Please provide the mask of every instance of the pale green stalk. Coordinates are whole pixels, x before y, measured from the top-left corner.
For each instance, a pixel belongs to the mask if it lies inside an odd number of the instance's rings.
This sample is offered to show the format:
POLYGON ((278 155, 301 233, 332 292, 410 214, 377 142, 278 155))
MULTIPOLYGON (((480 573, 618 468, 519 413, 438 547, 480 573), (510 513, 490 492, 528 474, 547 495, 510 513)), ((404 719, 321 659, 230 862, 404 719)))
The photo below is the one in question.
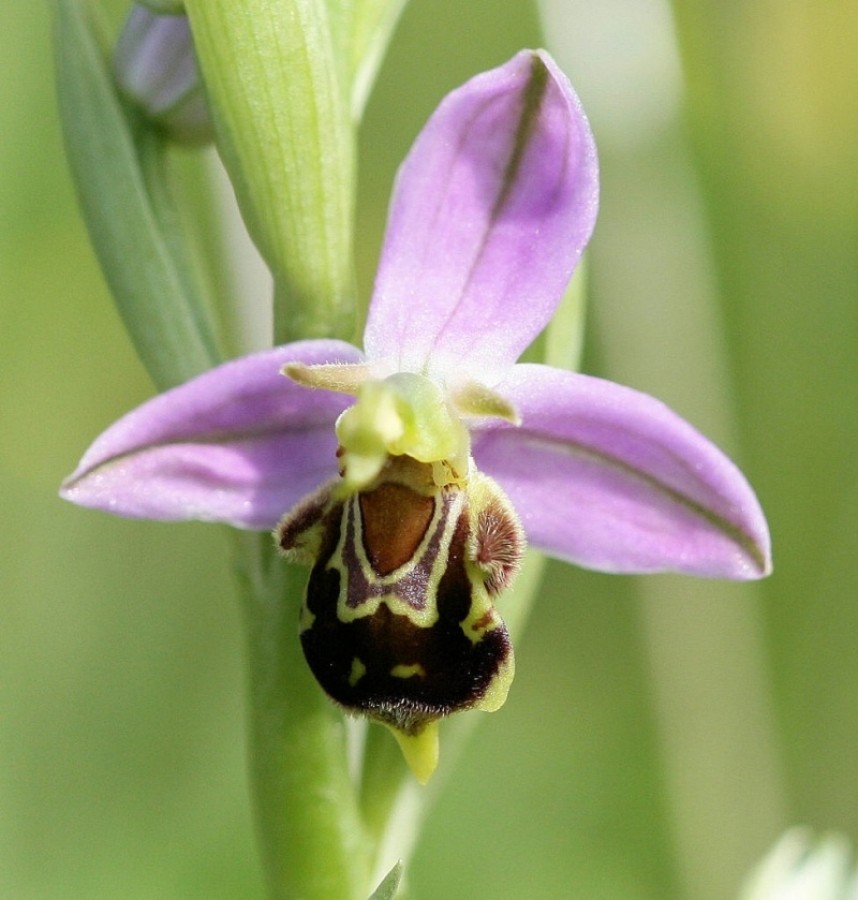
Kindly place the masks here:
MULTIPOLYGON (((604 195, 592 260, 598 300, 594 307, 599 351, 609 377, 655 394, 690 419, 721 445, 733 444, 733 412, 727 390, 729 367, 714 289, 701 206, 679 117, 684 89, 668 3, 631 2, 623 22, 583 0, 540 0, 550 48, 588 99, 588 111, 600 140, 601 168, 615 190, 604 195), (627 102, 617 103, 617 85, 647 84, 646 93, 628 93, 627 102), (609 65, 594 46, 627 46, 629 51, 612 57, 609 65), (588 13, 588 31, 575 33, 565 25, 588 13), (629 38, 628 22, 637 24, 630 44, 629 38)), ((777 748, 757 586, 665 576, 637 578, 642 642, 651 676, 650 683, 663 758, 666 794, 682 896, 703 900, 729 897, 757 851, 786 825, 782 765, 777 748)))
POLYGON ((350 37, 349 58, 351 77, 350 107, 354 122, 360 120, 385 51, 400 15, 406 6, 407 0, 351 0, 352 29, 350 37))
POLYGON ((238 574, 246 612, 250 698, 250 765, 260 841, 271 897, 280 900, 365 900, 370 893, 369 870, 372 849, 359 815, 354 790, 348 771, 343 716, 321 692, 305 663, 299 643, 297 623, 300 600, 307 574, 305 569, 288 566, 276 553, 270 535, 236 533, 238 574))
MULTIPOLYGON (((649 665, 676 859, 684 896, 713 900, 730 895, 758 849, 787 824, 782 766, 774 721, 758 586, 664 576, 637 579, 643 648, 649 665)), ((733 412, 727 389, 729 366, 716 306, 699 208, 678 125, 674 125, 655 146, 622 156, 610 175, 623 208, 605 207, 600 234, 606 258, 622 255, 635 262, 627 266, 605 266, 600 270, 601 290, 596 312, 600 350, 609 376, 652 392, 690 418, 724 447, 735 443, 733 412)))

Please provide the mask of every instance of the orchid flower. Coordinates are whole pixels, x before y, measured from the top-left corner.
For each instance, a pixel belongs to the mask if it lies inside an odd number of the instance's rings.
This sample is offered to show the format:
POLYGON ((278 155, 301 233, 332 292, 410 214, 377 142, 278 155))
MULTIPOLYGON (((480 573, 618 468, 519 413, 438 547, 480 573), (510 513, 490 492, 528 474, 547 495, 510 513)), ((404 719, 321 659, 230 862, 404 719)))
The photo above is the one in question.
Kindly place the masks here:
POLYGON ((691 426, 653 397, 599 378, 516 360, 551 319, 592 232, 598 207, 598 167, 593 138, 577 97, 547 53, 523 51, 503 66, 474 78, 445 98, 417 139, 399 172, 361 350, 340 340, 303 340, 226 363, 149 401, 111 426, 90 448, 61 491, 72 502, 131 517, 217 521, 248 529, 272 529, 288 558, 314 565, 299 624, 306 657, 325 690, 346 709, 364 713, 392 728, 419 777, 433 769, 436 719, 462 708, 495 709, 503 703, 513 671, 511 646, 493 600, 514 576, 526 542, 554 557, 606 572, 640 573, 670 570, 702 576, 750 580, 770 570, 768 528, 754 493, 736 466, 691 426))

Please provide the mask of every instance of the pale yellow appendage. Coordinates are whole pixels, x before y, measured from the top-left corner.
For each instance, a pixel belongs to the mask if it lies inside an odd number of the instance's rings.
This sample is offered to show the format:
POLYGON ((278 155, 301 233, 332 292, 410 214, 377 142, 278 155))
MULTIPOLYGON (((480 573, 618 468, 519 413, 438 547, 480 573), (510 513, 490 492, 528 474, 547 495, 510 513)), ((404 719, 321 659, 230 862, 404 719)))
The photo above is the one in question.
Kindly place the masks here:
POLYGON ((437 766, 439 757, 439 728, 437 720, 427 724, 417 735, 410 735, 391 726, 387 726, 396 739, 410 769, 419 783, 425 785, 433 774, 437 766))

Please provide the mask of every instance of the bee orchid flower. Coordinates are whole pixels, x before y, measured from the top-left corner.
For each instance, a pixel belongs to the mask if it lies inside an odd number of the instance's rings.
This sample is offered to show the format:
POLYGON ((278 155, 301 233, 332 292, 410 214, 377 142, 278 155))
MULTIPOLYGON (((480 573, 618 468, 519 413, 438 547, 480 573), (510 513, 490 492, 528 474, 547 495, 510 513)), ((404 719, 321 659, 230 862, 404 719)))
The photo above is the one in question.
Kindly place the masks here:
POLYGON ((114 424, 93 444, 61 490, 68 500, 125 516, 216 521, 247 529, 273 529, 286 558, 313 566, 299 624, 305 656, 325 691, 341 705, 389 725, 420 778, 434 768, 434 727, 439 718, 463 708, 495 709, 503 703, 513 672, 512 649, 493 601, 515 575, 526 542, 555 557, 605 572, 639 573, 670 570, 701 576, 751 580, 771 568, 767 525, 754 493, 737 467, 694 428, 654 398, 606 380, 516 360, 551 319, 592 231, 598 207, 598 166, 593 138, 577 97, 551 58, 542 51, 523 51, 503 66, 474 78, 442 100, 399 170, 362 349, 338 340, 305 340, 231 361, 149 401, 114 424))

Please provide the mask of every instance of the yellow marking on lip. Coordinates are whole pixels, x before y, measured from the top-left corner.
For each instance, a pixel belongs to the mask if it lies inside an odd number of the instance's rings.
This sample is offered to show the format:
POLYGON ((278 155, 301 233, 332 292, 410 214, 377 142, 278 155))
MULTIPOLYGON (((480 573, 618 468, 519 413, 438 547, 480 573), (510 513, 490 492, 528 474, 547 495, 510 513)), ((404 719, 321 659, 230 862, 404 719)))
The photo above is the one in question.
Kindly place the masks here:
POLYGON ((497 711, 505 703, 509 689, 515 675, 515 661, 511 647, 508 656, 502 663, 495 674, 481 699, 474 704, 474 708, 489 712, 497 711))
POLYGON ((439 618, 435 591, 448 566, 450 546, 466 500, 464 492, 456 492, 448 508, 441 502, 436 502, 432 518, 412 559, 388 575, 381 576, 373 570, 365 552, 359 498, 355 495, 343 505, 338 543, 325 568, 340 573, 340 585, 336 616, 340 622, 349 623, 375 615, 382 603, 395 615, 405 617, 419 628, 431 628, 439 618), (437 554, 423 590, 427 602, 422 609, 417 609, 398 593, 401 584, 421 565, 438 528, 442 529, 437 554), (362 579, 377 592, 370 594, 356 606, 349 606, 348 602, 352 589, 352 574, 344 561, 350 516, 354 516, 352 549, 360 566, 362 579))
POLYGON ((351 687, 355 687, 367 670, 365 665, 359 658, 355 657, 352 661, 351 669, 348 681, 351 687))
POLYGON ((313 625, 316 618, 315 614, 310 610, 305 599, 301 606, 299 621, 299 634, 309 630, 313 625))
POLYGON ((424 678, 426 674, 424 667, 420 663, 409 664, 410 665, 400 664, 393 667, 390 671, 391 676, 404 679, 412 677, 416 675, 424 678))

